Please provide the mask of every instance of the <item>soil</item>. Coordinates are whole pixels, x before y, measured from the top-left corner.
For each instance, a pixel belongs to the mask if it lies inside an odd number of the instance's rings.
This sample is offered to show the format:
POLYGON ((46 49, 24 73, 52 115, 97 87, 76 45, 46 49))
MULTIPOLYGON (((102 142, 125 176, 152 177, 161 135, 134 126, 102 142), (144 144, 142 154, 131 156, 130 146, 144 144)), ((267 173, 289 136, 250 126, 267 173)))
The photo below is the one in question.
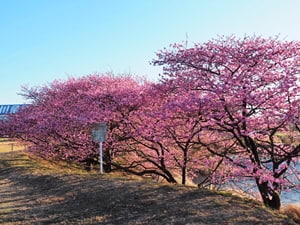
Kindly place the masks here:
POLYGON ((264 224, 295 224, 292 220, 281 214, 263 207, 261 203, 248 199, 237 197, 227 193, 220 193, 213 191, 178 185, 164 185, 150 181, 134 179, 129 177, 120 177, 113 174, 100 175, 96 172, 85 172, 72 165, 55 162, 49 162, 23 152, 11 152, 7 153, 0 153, 0 224, 11 225, 56 224, 76 225, 85 224, 116 224, 121 225, 132 224, 172 224, 176 225, 187 224, 215 224, 222 225, 241 224, 245 225, 264 224))

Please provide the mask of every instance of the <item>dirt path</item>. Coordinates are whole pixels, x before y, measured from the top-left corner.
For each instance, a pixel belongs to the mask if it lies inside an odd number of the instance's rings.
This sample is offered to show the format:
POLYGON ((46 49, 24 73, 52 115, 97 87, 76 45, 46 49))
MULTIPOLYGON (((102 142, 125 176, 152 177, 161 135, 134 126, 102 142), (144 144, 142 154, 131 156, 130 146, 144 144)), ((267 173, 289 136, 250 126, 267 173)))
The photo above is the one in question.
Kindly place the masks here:
POLYGON ((65 167, 58 167, 29 158, 26 154, 18 152, 0 154, 0 224, 14 225, 55 224, 119 224, 174 224, 178 225, 185 224, 263 224, 293 224, 285 217, 261 207, 259 203, 234 197, 229 195, 225 196, 210 191, 178 186, 161 185, 149 182, 103 176, 95 174, 87 174, 65 167))

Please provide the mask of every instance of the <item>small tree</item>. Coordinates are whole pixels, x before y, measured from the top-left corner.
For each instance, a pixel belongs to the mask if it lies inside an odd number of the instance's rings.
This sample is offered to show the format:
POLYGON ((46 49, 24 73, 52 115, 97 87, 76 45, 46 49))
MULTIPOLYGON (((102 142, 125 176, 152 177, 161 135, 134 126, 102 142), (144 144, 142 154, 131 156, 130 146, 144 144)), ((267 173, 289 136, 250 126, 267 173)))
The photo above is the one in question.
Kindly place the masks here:
MULTIPOLYGON (((147 101, 141 108, 132 114, 131 119, 131 123, 128 124, 132 130, 131 143, 132 149, 139 158, 143 158, 146 162, 154 164, 163 172, 163 176, 168 182, 186 184, 188 175, 199 168, 199 158, 194 156, 199 154, 194 150, 198 144, 197 141, 201 128, 202 116, 201 107, 198 105, 198 111, 193 110, 190 114, 187 112, 188 108, 183 109, 181 102, 187 98, 191 99, 192 95, 182 97, 176 93, 171 91, 164 85, 157 84, 150 87, 145 93, 147 101)), ((194 102, 196 106, 198 103, 194 102)))
MULTIPOLYGON (((214 155, 224 158, 226 163, 234 168, 222 176, 241 179, 247 177, 252 177, 256 184, 265 205, 275 209, 280 209, 280 191, 284 188, 297 187, 290 184, 287 174, 292 165, 300 156, 300 143, 289 141, 283 142, 281 136, 293 141, 299 133, 299 121, 300 83, 299 79, 300 67, 300 42, 293 41, 285 42, 270 38, 266 39, 259 37, 247 37, 240 39, 231 36, 224 37, 188 48, 175 44, 171 50, 164 50, 158 53, 158 59, 154 61, 154 65, 164 65, 163 79, 166 85, 183 93, 199 91, 198 100, 202 104, 206 122, 202 124, 203 129, 202 135, 210 135, 210 139, 199 138, 198 142, 214 155)), ((183 108, 189 103, 189 99, 181 104, 183 108)), ((219 171, 220 176, 223 171, 219 171)))

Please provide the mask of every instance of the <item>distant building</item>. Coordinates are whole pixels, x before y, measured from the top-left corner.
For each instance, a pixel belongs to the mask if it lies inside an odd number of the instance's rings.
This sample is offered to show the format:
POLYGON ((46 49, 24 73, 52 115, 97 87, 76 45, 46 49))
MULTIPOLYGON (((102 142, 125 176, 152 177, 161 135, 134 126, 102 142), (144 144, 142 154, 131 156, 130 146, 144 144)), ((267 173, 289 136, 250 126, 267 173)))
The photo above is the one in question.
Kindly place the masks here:
POLYGON ((0 105, 0 119, 4 119, 7 115, 15 113, 21 108, 25 106, 25 104, 13 104, 11 105, 0 105))

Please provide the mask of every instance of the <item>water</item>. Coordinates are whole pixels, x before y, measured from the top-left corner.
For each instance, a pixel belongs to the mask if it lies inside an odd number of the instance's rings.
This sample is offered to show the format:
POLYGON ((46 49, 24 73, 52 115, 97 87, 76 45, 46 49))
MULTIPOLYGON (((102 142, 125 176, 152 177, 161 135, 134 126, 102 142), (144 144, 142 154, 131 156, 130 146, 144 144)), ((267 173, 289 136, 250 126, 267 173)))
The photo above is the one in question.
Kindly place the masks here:
MULTIPOLYGON (((233 190, 239 193, 244 193, 248 194, 256 199, 257 199, 261 198, 254 180, 247 179, 249 180, 237 181, 232 181, 225 184, 227 185, 221 185, 216 187, 217 189, 226 190, 233 190)), ((290 189, 292 190, 286 191, 282 191, 280 195, 282 204, 288 204, 286 203, 296 204, 300 204, 300 189, 290 189)), ((295 172, 293 174, 299 173, 298 174, 299 177, 297 179, 297 175, 290 175, 288 176, 289 180, 294 182, 292 183, 296 184, 300 188, 300 162, 298 162, 295 167, 295 172)), ((199 174, 199 176, 193 179, 193 182, 197 184, 202 182, 205 176, 199 174)))
POLYGON ((300 204, 300 190, 291 190, 293 191, 286 192, 282 192, 281 195, 281 200, 283 204, 290 203, 296 204, 300 204))
MULTIPOLYGON (((242 183, 234 183, 223 185, 219 188, 221 189, 233 190, 239 193, 246 193, 250 195, 252 197, 256 199, 260 199, 260 195, 257 189, 256 185, 254 181, 251 181, 247 180, 249 181, 245 181, 242 183)), ((286 203, 296 204, 300 204, 300 190, 291 190, 289 191, 282 191, 280 196, 282 204, 288 204, 286 203)))
MULTIPOLYGON (((280 195, 282 204, 288 204, 286 203, 296 204, 300 204, 300 189, 292 189, 288 191, 284 190, 283 190, 280 195)), ((243 190, 247 192, 251 191, 257 193, 254 195, 258 196, 260 196, 259 195, 255 182, 252 180, 247 180, 240 184, 239 183, 235 184, 233 185, 235 185, 243 191, 243 190), (245 188, 246 186, 248 189, 247 191, 245 188)), ((300 162, 297 162, 293 171, 295 172, 293 173, 290 172, 291 175, 288 176, 288 179, 300 187, 299 173, 300 169, 300 162), (296 174, 298 174, 298 178, 297 176, 296 174)))
MULTIPOLYGON (((281 195, 282 203, 291 203, 300 204, 300 189, 296 190, 295 188, 295 190, 287 191, 282 192, 281 195)), ((299 185, 300 184, 300 180, 295 177, 294 176, 295 183, 299 185)), ((296 166, 296 168, 299 172, 300 170, 300 162, 298 162, 296 166)), ((293 177, 290 178, 293 179, 293 177)))

